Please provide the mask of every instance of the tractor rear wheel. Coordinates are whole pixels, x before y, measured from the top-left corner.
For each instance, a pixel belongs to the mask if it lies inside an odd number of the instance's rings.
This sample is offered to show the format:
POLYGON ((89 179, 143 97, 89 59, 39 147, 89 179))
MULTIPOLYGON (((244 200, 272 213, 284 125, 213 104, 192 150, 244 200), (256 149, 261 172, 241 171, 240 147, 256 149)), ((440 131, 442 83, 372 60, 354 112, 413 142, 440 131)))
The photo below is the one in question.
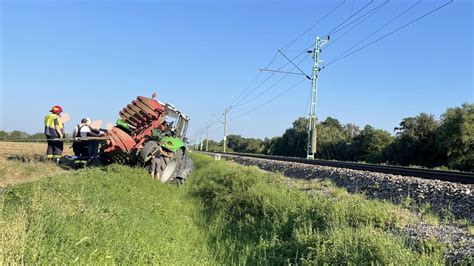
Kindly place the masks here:
POLYGON ((165 183, 175 178, 181 163, 181 160, 183 156, 183 151, 184 150, 180 149, 178 150, 172 154, 172 157, 169 157, 161 156, 160 161, 160 182, 165 183))

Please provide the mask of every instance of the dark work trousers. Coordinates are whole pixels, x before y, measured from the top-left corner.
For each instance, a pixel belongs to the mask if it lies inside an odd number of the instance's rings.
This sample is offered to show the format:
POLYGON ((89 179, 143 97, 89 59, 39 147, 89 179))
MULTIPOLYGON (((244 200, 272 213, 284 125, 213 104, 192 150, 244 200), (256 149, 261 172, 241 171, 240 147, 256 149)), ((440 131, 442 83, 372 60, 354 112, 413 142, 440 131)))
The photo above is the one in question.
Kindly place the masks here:
POLYGON ((98 155, 99 147, 99 141, 94 140, 90 140, 89 142, 88 140, 88 150, 89 156, 94 157, 98 155))
POLYGON ((73 145, 73 149, 75 156, 88 156, 88 150, 87 143, 84 141, 74 141, 73 145))
POLYGON ((54 139, 54 137, 48 136, 47 135, 48 142, 47 140, 48 145, 47 150, 47 158, 60 158, 62 157, 63 149, 63 141, 49 140, 50 139, 54 139))

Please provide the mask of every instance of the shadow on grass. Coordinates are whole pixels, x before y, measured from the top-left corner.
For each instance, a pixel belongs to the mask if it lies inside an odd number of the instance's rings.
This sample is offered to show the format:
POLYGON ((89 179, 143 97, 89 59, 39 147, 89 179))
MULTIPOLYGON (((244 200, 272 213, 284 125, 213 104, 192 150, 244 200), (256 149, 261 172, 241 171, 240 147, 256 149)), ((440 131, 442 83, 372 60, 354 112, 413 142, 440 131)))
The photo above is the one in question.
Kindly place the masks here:
POLYGON ((37 154, 32 155, 28 155, 24 154, 26 155, 12 155, 7 157, 7 160, 20 162, 24 163, 41 162, 48 162, 46 156, 37 154))
POLYGON ((98 157, 97 158, 83 157, 74 158, 70 156, 63 156, 57 164, 53 159, 48 159, 45 155, 33 154, 25 154, 23 155, 12 155, 7 157, 7 160, 22 163, 55 163, 56 165, 64 170, 74 170, 86 168, 102 168, 108 164, 102 159, 98 157))

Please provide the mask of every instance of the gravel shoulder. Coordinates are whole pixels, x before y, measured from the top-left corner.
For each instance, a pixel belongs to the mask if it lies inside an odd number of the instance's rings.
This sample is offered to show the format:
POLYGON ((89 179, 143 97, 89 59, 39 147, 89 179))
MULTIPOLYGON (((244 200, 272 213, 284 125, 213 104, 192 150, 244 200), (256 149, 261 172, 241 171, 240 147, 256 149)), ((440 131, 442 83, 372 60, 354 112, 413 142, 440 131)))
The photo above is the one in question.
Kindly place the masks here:
MULTIPOLYGON (((250 166, 256 166, 265 171, 278 172, 289 178, 288 186, 296 186, 308 192, 332 196, 331 191, 324 186, 320 186, 315 190, 310 183, 314 181, 329 180, 335 185, 346 189, 349 193, 358 194, 363 194, 370 198, 388 200, 397 204, 410 199, 412 204, 421 206, 428 204, 432 210, 441 217, 452 215, 457 218, 466 220, 472 226, 474 219, 473 213, 474 205, 473 185, 457 184, 441 181, 394 175, 322 166, 308 165, 299 163, 232 156, 222 156, 239 164, 250 166), (292 180, 303 180, 307 182, 292 182, 292 180)), ((448 263, 459 263, 474 258, 474 235, 465 228, 461 228, 455 225, 445 224, 430 224, 421 221, 417 223, 408 224, 402 228, 394 229, 394 234, 404 234, 411 245, 418 245, 434 239, 446 245, 447 249, 445 255, 448 263)))
POLYGON ((226 156, 230 159, 240 164, 247 165, 254 165, 264 170, 281 173, 287 177, 310 180, 311 179, 327 179, 332 181, 336 186, 345 188, 349 193, 360 193, 364 194, 370 198, 385 199, 398 204, 409 199, 411 203, 420 206, 429 206, 430 210, 434 212, 443 218, 450 218, 465 219, 474 225, 474 185, 470 184, 461 184, 436 180, 430 180, 419 178, 349 169, 321 166, 254 158, 249 158, 233 156, 226 156))

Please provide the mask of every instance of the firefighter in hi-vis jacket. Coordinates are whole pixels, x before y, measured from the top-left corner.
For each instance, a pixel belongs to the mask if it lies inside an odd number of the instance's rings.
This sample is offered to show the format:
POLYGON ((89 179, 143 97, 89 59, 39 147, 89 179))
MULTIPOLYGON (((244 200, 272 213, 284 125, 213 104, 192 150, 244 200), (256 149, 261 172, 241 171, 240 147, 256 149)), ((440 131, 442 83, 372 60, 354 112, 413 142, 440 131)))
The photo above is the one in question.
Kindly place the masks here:
POLYGON ((46 116, 44 121, 45 123, 45 129, 44 133, 46 136, 48 145, 47 150, 47 159, 54 159, 57 163, 62 156, 63 150, 63 141, 60 139, 64 138, 64 127, 63 123, 60 118, 60 114, 64 111, 60 106, 55 106, 51 109, 51 113, 46 116))

